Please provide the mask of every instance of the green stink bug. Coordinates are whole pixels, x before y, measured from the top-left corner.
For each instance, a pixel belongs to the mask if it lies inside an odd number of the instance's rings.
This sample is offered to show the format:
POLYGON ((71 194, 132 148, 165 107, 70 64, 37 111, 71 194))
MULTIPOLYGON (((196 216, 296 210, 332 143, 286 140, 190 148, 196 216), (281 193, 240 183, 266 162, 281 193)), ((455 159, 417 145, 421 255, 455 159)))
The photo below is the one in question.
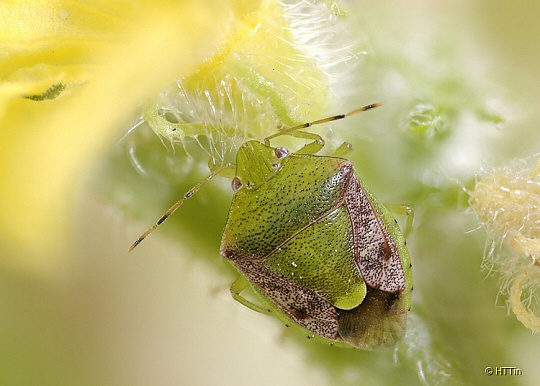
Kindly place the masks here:
POLYGON ((131 246, 130 251, 166 219, 207 181, 226 170, 235 170, 232 186, 235 191, 221 243, 220 252, 239 272, 240 276, 231 286, 232 296, 242 304, 256 311, 273 314, 289 325, 299 326, 310 337, 317 337, 331 344, 368 349, 395 347, 405 334, 406 314, 410 307, 412 287, 412 272, 404 237, 392 215, 365 187, 355 173, 352 163, 344 158, 312 155, 325 144, 319 136, 301 130, 310 126, 343 118, 378 106, 369 105, 344 115, 339 115, 281 130, 264 140, 264 144, 254 140, 246 142, 238 149, 236 165, 227 165, 215 171, 192 189, 131 246), (270 140, 281 135, 291 135, 315 140, 295 153, 290 152, 284 147, 270 147, 270 140), (247 284, 264 304, 258 306, 240 295, 247 284))

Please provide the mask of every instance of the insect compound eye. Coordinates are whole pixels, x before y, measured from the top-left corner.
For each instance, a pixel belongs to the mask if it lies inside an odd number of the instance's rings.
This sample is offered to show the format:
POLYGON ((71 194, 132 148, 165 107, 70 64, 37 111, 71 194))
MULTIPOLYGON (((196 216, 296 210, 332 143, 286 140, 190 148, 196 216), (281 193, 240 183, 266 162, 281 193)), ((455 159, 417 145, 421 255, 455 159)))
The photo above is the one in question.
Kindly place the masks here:
POLYGON ((242 186, 242 183, 238 177, 234 177, 231 183, 232 188, 234 192, 238 191, 242 186))
POLYGON ((276 148, 275 149, 275 154, 278 159, 281 159, 289 155, 289 151, 287 148, 283 147, 278 147, 276 148))

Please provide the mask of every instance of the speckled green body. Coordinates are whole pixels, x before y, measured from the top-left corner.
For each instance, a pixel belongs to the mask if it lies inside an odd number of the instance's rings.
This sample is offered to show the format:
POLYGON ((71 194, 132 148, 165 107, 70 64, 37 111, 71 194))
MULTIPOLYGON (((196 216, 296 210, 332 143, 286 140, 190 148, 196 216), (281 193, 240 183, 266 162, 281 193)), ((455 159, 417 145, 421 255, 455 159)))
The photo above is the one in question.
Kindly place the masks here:
POLYGON ((405 334, 406 314, 410 306, 412 283, 409 257, 401 231, 391 215, 360 182, 350 162, 340 158, 293 154, 278 157, 275 149, 251 140, 242 146, 237 157, 236 179, 241 183, 233 198, 221 245, 221 255, 230 261, 247 280, 266 306, 287 324, 300 326, 311 336, 316 336, 337 344, 370 349, 394 346, 405 334))

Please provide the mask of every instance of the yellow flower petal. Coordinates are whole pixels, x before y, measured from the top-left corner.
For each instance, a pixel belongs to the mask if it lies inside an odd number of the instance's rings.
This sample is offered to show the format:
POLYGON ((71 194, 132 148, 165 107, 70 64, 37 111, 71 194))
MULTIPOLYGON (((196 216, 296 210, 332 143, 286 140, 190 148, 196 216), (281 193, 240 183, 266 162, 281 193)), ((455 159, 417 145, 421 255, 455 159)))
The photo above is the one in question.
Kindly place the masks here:
POLYGON ((0 33, 0 130, 1 137, 0 168, 2 213, 0 217, 1 257, 24 267, 37 267, 54 269, 58 262, 52 258, 65 252, 68 225, 72 218, 71 208, 77 181, 86 164, 108 143, 120 136, 135 108, 173 80, 193 71, 203 60, 214 52, 230 23, 254 8, 254 2, 200 1, 95 1, 82 3, 70 1, 3 2, 0 6, 0 18, 4 24, 0 33), (42 93, 58 82, 70 86, 57 99, 36 102, 23 96, 42 93))

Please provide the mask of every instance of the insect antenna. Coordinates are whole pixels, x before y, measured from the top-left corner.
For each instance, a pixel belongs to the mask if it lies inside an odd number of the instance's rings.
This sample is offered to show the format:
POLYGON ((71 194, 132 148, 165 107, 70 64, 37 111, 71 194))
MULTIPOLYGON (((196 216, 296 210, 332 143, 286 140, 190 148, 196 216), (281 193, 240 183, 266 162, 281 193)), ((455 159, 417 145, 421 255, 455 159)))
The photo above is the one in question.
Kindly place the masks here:
POLYGON ((364 106, 351 111, 345 114, 341 114, 309 122, 288 128, 282 129, 275 133, 264 139, 266 145, 268 145, 270 140, 276 137, 288 134, 288 133, 310 127, 311 126, 325 123, 333 121, 342 119, 347 117, 353 115, 369 110, 376 108, 382 105, 381 103, 377 103, 364 106))
POLYGON ((227 164, 214 171, 204 179, 197 184, 192 188, 164 214, 161 217, 156 223, 145 232, 129 247, 128 252, 130 252, 136 247, 151 233, 160 225, 168 219, 184 202, 186 200, 193 196, 200 188, 214 177, 222 172, 227 169, 231 168, 233 166, 231 164, 227 164))

